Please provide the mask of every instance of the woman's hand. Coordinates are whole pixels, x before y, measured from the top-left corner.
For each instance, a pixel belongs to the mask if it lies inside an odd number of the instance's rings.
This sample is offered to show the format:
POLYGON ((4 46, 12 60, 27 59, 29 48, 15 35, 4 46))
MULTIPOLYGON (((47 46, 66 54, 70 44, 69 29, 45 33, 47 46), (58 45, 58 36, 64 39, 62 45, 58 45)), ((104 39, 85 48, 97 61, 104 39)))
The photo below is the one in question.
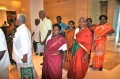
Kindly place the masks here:
POLYGON ((64 59, 61 64, 61 68, 65 67, 64 66, 64 59))
POLYGON ((87 60, 88 58, 88 53, 86 53, 83 58, 83 60, 87 60))
POLYGON ((43 45, 45 45, 45 41, 41 42, 40 40, 40 44, 43 45))

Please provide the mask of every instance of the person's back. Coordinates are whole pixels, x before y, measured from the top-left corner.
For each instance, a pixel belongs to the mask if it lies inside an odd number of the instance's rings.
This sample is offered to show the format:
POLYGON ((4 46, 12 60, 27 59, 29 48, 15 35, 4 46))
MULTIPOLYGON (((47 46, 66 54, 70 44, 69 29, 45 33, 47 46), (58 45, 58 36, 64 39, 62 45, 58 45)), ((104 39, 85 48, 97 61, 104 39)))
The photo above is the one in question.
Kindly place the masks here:
POLYGON ((34 32, 32 33, 32 37, 34 34, 34 38, 33 45, 34 51, 36 54, 34 55, 38 55, 39 52, 41 56, 41 54, 39 50, 38 52, 38 48, 40 45, 40 29, 39 31, 40 24, 39 26, 40 20, 39 19, 35 19, 35 23, 34 32))
POLYGON ((9 72, 8 68, 10 64, 9 55, 8 56, 8 51, 6 43, 6 40, 3 32, 0 28, 0 79, 9 79, 9 72))
POLYGON ((18 63, 28 63, 32 62, 32 55, 31 40, 31 34, 29 30, 26 26, 25 24, 26 20, 26 16, 23 14, 18 14, 17 16, 16 25, 18 26, 16 30, 16 32, 13 39, 13 53, 12 57, 13 59, 17 64, 18 66, 18 63))
POLYGON ((26 18, 25 14, 18 14, 17 17, 16 23, 15 23, 18 27, 17 26, 16 32, 13 39, 13 52, 12 56, 17 65, 18 72, 20 77, 22 78, 20 79, 23 79, 24 75, 24 70, 26 74, 27 72, 27 76, 30 78, 32 77, 32 79, 33 79, 33 76, 29 75, 31 74, 34 75, 35 79, 37 79, 37 75, 35 70, 35 72, 29 72, 29 73, 28 75, 28 70, 31 71, 33 71, 33 66, 34 68, 32 60, 32 55, 31 40, 31 34, 29 30, 26 26, 25 24, 26 20, 26 18), (26 68, 23 68, 24 67, 26 68))
POLYGON ((28 54, 27 58, 28 56, 27 61, 27 63, 32 61, 32 56, 31 43, 31 39, 30 41, 31 37, 31 34, 27 27, 26 28, 25 24, 22 25, 17 28, 17 32, 15 34, 15 38, 13 38, 13 59, 18 63, 22 63, 21 59, 23 56, 23 55, 27 53, 28 54))

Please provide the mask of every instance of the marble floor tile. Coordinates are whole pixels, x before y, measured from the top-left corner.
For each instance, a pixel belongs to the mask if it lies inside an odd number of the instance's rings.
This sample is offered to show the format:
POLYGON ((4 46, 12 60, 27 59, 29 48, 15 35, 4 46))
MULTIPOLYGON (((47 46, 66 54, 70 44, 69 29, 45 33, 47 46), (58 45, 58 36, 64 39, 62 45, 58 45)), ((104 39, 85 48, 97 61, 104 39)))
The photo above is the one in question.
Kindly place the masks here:
MULTIPOLYGON (((89 68, 87 73, 85 77, 85 79, 120 79, 120 74, 119 76, 120 70, 120 54, 118 53, 113 52, 109 51, 106 51, 106 55, 104 64, 104 68, 103 71, 94 70, 91 68, 89 68)), ((43 67, 39 64, 43 62, 43 57, 38 56, 40 55, 37 56, 33 54, 33 60, 35 68, 39 77, 39 79, 41 79, 42 68, 43 67)), ((13 66, 10 66, 10 70, 9 68, 10 72, 10 79, 19 79, 19 74, 18 76, 17 68, 13 66)), ((67 71, 63 69, 62 72, 63 76, 62 74, 62 79, 67 79, 66 75, 67 73, 67 71)))

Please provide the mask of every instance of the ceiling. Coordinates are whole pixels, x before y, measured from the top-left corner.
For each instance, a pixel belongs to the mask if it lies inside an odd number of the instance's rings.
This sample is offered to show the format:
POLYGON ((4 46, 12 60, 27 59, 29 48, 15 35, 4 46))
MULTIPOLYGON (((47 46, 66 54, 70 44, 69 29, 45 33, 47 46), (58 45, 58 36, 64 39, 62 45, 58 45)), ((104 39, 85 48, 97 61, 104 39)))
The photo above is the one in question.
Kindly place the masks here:
POLYGON ((44 3, 52 3, 64 1, 68 1, 66 0, 43 0, 44 3))

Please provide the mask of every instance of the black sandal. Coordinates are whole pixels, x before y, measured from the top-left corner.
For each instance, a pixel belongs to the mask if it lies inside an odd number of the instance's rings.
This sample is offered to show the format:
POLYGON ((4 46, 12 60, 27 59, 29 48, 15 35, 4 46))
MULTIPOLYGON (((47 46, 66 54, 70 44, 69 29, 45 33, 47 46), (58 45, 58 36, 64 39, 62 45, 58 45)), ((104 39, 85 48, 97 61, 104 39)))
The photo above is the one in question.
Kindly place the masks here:
POLYGON ((103 67, 99 68, 99 71, 102 71, 103 69, 103 67))

